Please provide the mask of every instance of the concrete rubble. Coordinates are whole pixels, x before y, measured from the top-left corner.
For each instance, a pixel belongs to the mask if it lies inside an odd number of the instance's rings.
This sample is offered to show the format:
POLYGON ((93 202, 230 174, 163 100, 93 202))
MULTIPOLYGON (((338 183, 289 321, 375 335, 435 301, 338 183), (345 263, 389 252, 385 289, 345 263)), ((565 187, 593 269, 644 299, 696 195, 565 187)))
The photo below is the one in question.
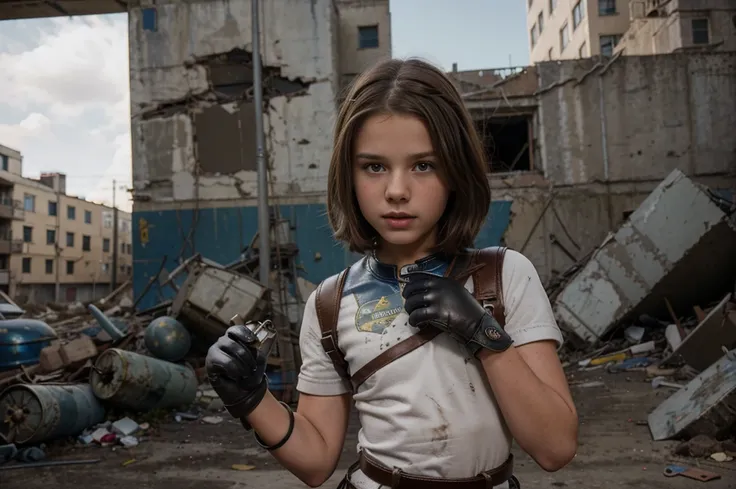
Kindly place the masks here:
MULTIPOLYGON (((563 354, 571 385, 581 388, 604 387, 605 380, 575 383, 576 374, 598 370, 608 375, 630 375, 634 372, 643 372, 652 389, 663 393, 665 399, 650 412, 646 421, 653 441, 673 440, 681 442, 672 450, 674 455, 731 462, 736 454, 736 255, 736 204, 731 197, 718 194, 674 170, 641 204, 618 230, 609 234, 601 245, 547 289, 557 318, 566 338, 563 354)), ((672 464, 665 471, 666 476, 680 475, 702 481, 720 478, 714 473, 672 464)))
MULTIPOLYGON (((160 286, 175 288, 176 297, 144 311, 137 311, 127 283, 96 303, 36 306, 26 305, 21 315, 11 320, 0 320, 0 375, 0 412, 5 413, 0 422, 0 468, 9 469, 21 464, 57 464, 44 461, 47 444, 133 448, 155 436, 157 424, 167 420, 182 423, 219 424, 224 405, 206 380, 204 358, 208 348, 232 323, 268 325, 264 332, 280 332, 279 342, 272 350, 268 373, 271 391, 281 400, 292 403, 299 355, 293 332, 295 325, 272 304, 269 290, 251 277, 247 263, 253 261, 252 253, 243 260, 226 267, 194 255, 166 277, 155 277, 160 286), (12 349, 2 347, 5 336, 16 344, 12 349)), ((76 463, 96 463, 100 459, 90 458, 76 463)))

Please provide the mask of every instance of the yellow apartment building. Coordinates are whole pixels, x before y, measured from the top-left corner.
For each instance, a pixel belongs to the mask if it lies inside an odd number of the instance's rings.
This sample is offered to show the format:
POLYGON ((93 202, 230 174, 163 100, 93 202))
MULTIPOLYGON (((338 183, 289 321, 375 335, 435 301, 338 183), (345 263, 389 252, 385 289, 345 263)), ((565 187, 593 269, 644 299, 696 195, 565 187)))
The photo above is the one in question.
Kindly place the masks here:
POLYGON ((598 55, 611 56, 616 46, 630 25, 630 0, 525 0, 527 4, 527 30, 530 42, 530 60, 532 64, 543 61, 553 60, 585 58, 598 55))
POLYGON ((113 208, 94 203, 66 194, 66 176, 61 173, 43 173, 38 180, 22 177, 22 156, 20 152, 0 145, 0 288, 19 303, 31 303, 87 301, 102 297, 112 290, 114 252, 117 248, 117 272, 116 281, 118 285, 129 279, 132 273, 131 215, 118 210, 117 247, 115 242, 113 208))

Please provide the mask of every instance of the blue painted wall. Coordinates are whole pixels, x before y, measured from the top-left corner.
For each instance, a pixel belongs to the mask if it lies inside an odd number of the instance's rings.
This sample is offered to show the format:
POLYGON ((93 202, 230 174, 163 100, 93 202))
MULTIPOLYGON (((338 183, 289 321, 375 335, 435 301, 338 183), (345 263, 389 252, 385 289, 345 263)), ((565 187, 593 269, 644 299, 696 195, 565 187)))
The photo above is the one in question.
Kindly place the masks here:
MULTIPOLYGON (((169 271, 173 270, 180 262, 198 252, 207 258, 223 264, 232 262, 238 259, 242 250, 250 243, 258 228, 256 207, 232 207, 212 209, 133 212, 133 250, 134 254, 133 279, 134 297, 139 297, 152 276, 156 276, 164 256, 166 261, 164 268, 169 271)), ((355 256, 346 252, 344 247, 333 239, 324 204, 306 204, 280 207, 281 218, 290 220, 296 226, 295 237, 299 252, 298 262, 303 268, 299 274, 306 280, 316 283, 341 270, 354 261, 355 256)), ((476 242, 477 247, 499 244, 509 224, 511 201, 497 201, 492 203, 487 221, 476 242)), ((173 298, 174 292, 171 288, 161 289, 155 283, 138 304, 139 310, 151 307, 164 300, 173 298)))

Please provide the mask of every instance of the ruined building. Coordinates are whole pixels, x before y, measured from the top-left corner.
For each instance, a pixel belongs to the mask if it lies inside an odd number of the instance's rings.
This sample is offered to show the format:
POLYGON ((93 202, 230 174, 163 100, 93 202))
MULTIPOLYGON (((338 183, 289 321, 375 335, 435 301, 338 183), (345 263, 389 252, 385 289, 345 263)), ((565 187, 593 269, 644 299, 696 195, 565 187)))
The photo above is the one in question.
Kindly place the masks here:
MULTIPOLYGON (((258 230, 256 153, 251 54, 251 2, 195 2, 171 1, 129 11, 133 164, 133 226, 135 245, 134 289, 138 294, 158 271, 164 256, 169 270, 196 251, 220 264, 236 260, 258 230)), ((325 195, 332 140, 332 129, 341 89, 356 75, 382 57, 390 56, 390 20, 387 0, 273 0, 261 2, 261 54, 263 78, 265 151, 270 170, 269 197, 275 215, 291 221, 305 279, 312 283, 344 267, 350 259, 342 247, 336 246, 325 216, 325 195)), ((160 300, 151 293, 139 304, 143 308, 160 300)))
POLYGON ((656 186, 676 168, 733 202, 736 196, 736 75, 736 52, 684 53, 650 56, 626 56, 545 62, 514 70, 500 70, 501 79, 494 78, 492 70, 452 74, 465 88, 465 99, 487 146, 494 200, 486 239, 497 239, 531 258, 544 281, 551 281, 587 256, 637 208, 656 186))

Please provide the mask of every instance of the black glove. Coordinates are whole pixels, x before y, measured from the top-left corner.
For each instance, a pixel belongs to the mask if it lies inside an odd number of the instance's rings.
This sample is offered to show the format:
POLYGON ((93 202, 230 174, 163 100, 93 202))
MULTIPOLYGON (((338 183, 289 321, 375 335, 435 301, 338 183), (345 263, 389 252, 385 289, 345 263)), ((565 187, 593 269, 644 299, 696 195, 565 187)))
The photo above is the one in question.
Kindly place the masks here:
POLYGON ((267 359, 271 350, 260 351, 256 349, 258 341, 255 335, 246 327, 242 325, 230 326, 223 336, 218 339, 216 343, 209 348, 206 359, 205 366, 210 383, 221 399, 229 413, 236 418, 243 420, 245 427, 250 427, 245 422, 245 417, 253 411, 263 399, 268 389, 268 382, 265 374, 267 359))
POLYGON ((476 355, 482 348, 497 352, 506 351, 514 342, 493 317, 472 295, 462 284, 450 278, 437 276, 422 272, 408 274, 408 282, 403 291, 405 302, 405 309, 409 315, 409 323, 416 327, 433 326, 449 334, 465 345, 472 355, 476 355))

